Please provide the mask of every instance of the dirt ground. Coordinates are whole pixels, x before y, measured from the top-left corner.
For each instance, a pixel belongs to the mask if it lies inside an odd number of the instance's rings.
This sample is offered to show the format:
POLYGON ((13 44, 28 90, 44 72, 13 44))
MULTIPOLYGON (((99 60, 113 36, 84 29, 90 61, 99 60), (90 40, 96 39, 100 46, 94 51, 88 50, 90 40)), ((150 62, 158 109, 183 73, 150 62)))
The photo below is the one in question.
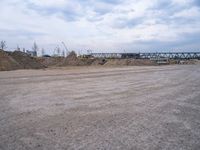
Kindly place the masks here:
POLYGON ((174 66, 128 67, 115 68, 111 67, 103 68, 99 67, 65 68, 58 68, 43 70, 22 70, 6 72, 0 72, 0 150, 51 150, 74 149, 87 149, 91 150, 98 149, 107 149, 112 150, 121 149, 148 150, 162 149, 177 150, 199 150, 200 146, 200 65, 172 65, 174 66))

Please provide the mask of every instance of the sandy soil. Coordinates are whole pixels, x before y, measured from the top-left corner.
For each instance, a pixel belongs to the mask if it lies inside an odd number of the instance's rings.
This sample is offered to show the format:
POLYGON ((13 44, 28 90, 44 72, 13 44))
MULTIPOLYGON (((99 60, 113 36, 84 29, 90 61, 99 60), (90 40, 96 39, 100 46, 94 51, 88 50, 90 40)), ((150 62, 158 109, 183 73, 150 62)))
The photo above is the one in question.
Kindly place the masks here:
POLYGON ((199 149, 200 145, 200 65, 185 65, 181 66, 143 67, 105 68, 81 68, 37 70, 24 70, 5 72, 0 72, 0 149, 5 150, 41 150, 82 149, 88 149, 92 150, 97 149, 142 149, 150 150, 161 149, 178 150, 199 149))

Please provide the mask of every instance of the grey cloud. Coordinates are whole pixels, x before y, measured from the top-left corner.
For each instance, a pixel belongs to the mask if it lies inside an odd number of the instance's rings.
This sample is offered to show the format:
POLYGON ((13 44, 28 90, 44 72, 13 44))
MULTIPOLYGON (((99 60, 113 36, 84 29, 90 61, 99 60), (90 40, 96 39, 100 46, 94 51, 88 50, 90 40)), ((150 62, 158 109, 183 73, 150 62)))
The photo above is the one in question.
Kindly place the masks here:
POLYGON ((200 37, 200 32, 196 33, 182 33, 178 36, 184 38, 180 38, 175 41, 170 41, 152 40, 141 40, 135 41, 128 43, 121 43, 117 46, 121 46, 122 48, 127 50, 127 52, 147 52, 145 51, 152 52, 158 52, 163 51, 161 52, 184 51, 192 51, 196 52, 199 51, 200 43, 199 45, 200 37))
MULTIPOLYGON (((130 43, 121 43, 117 46, 127 50, 142 49, 151 50, 149 49, 154 49, 158 50, 167 49, 167 50, 175 48, 185 49, 189 48, 194 49, 200 46, 199 42, 200 40, 200 33, 194 33, 197 29, 193 30, 192 28, 198 26, 200 23, 199 17, 175 17, 174 15, 184 10, 187 10, 193 7, 200 7, 200 0, 192 0, 188 4, 184 5, 174 5, 171 0, 166 0, 158 1, 151 7, 145 10, 144 14, 136 12, 141 17, 131 17, 130 14, 134 13, 135 10, 127 7, 127 2, 133 3, 133 0, 124 0, 126 1, 118 0, 76 0, 70 1, 70 5, 63 6, 59 8, 52 6, 45 7, 34 4, 29 1, 17 0, 10 1, 2 0, 2 5, 9 8, 10 5, 15 5, 17 9, 23 13, 25 11, 27 12, 26 16, 33 16, 33 21, 29 21, 32 25, 34 21, 38 21, 35 14, 36 13, 40 15, 40 19, 48 20, 47 16, 51 16, 56 20, 62 19, 69 23, 69 27, 71 22, 75 21, 79 21, 82 19, 86 19, 90 29, 90 23, 94 23, 96 25, 95 29, 93 28, 91 32, 94 31, 95 37, 88 38, 90 41, 93 38, 102 39, 98 37, 104 37, 112 40, 117 43, 120 42, 118 38, 117 40, 113 31, 108 27, 109 25, 119 31, 119 36, 123 30, 123 28, 128 29, 121 34, 125 36, 127 31, 132 31, 131 29, 135 28, 139 26, 142 27, 140 29, 154 25, 161 24, 165 26, 163 27, 169 26, 169 30, 176 32, 176 28, 180 30, 176 34, 180 33, 176 41, 170 42, 154 40, 147 41, 143 40, 139 41, 134 41, 130 43), (120 5, 126 9, 122 9, 116 10, 115 8, 120 5), (183 32, 181 28, 187 29, 188 34, 183 32), (103 21, 107 16, 110 20, 103 21), (101 32, 97 31, 100 27, 101 32), (81 8, 76 10, 76 7, 81 8), (105 35, 109 33, 112 35, 105 35), (126 3, 124 6, 124 1, 126 3), (132 11, 132 13, 128 12, 132 11), (89 12, 90 14, 86 14, 89 12)), ((36 38, 39 39, 43 39, 43 36, 46 36, 45 33, 36 33, 29 28, 26 23, 22 26, 26 29, 30 29, 31 30, 22 30, 18 29, 8 30, 4 30, 3 26, 7 23, 2 23, 0 30, 0 37, 5 40, 9 39, 15 41, 14 37, 18 37, 30 41, 36 38)), ((65 27, 61 27, 63 32, 70 37, 73 33, 69 31, 65 30, 65 27)), ((81 28, 79 33, 82 38, 86 37, 88 35, 84 35, 85 31, 82 33, 81 28)), ((76 43, 82 44, 81 39, 76 43)), ((52 38, 57 37, 57 35, 52 35, 52 38)), ((137 39, 144 39, 144 37, 140 37, 137 39)), ((146 33, 142 33, 140 36, 144 35, 146 33)), ((14 20, 13 23, 19 22, 14 20)), ((74 31, 77 27, 75 24, 74 31)), ((56 24, 53 21, 52 24, 56 24)), ((128 33, 127 36, 131 36, 128 33)), ((12 21, 11 19, 8 23, 12 21)), ((66 35, 62 35, 63 37, 66 35)), ((145 0, 144 1, 145 6, 145 0)))
POLYGON ((75 21, 79 19, 79 18, 84 16, 85 15, 84 12, 78 11, 74 9, 74 8, 77 4, 75 0, 74 5, 73 9, 71 6, 63 6, 62 8, 52 7, 44 7, 36 5, 30 1, 26 1, 26 4, 27 8, 33 10, 38 13, 45 16, 58 15, 59 18, 59 16, 67 21, 75 21), (60 15, 61 13, 61 17, 60 15))
POLYGON ((26 5, 29 9, 33 10, 38 13, 42 15, 46 15, 48 16, 50 15, 61 14, 63 19, 67 21, 75 21, 83 17, 86 17, 88 11, 92 11, 95 12, 95 16, 91 17, 93 18, 88 18, 89 21, 96 21, 101 19, 101 16, 111 12, 113 7, 121 2, 121 0, 115 0, 117 1, 111 0, 107 0, 109 1, 104 0, 100 1, 102 0, 95 1, 91 0, 81 1, 83 0, 74 0, 73 3, 73 7, 69 6, 63 6, 62 8, 50 7, 45 8, 41 6, 36 5, 30 1, 25 1, 26 5), (79 7, 78 6, 82 9, 80 10, 75 10, 74 7, 75 7, 79 7))
POLYGON ((178 12, 182 11, 182 10, 191 8, 193 5, 191 3, 187 3, 184 5, 180 5, 173 3, 173 1, 171 0, 167 0, 169 1, 158 1, 158 2, 154 4, 154 6, 149 8, 148 11, 155 14, 161 14, 162 16, 169 17, 173 15, 178 12))
POLYGON ((135 18, 116 18, 114 22, 113 23, 112 27, 116 28, 120 28, 118 29, 123 28, 133 28, 139 25, 143 24, 145 18, 143 17, 139 17, 135 18))

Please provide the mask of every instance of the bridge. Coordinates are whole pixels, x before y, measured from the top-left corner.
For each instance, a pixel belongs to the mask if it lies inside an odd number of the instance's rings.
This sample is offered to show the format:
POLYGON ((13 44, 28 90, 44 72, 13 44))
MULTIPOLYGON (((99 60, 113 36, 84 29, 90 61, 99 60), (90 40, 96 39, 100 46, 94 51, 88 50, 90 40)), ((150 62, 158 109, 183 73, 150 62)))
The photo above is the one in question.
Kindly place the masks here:
POLYGON ((160 58, 177 59, 200 59, 200 52, 158 52, 154 53, 91 53, 90 55, 94 57, 101 58, 126 58, 143 59, 153 59, 160 58))

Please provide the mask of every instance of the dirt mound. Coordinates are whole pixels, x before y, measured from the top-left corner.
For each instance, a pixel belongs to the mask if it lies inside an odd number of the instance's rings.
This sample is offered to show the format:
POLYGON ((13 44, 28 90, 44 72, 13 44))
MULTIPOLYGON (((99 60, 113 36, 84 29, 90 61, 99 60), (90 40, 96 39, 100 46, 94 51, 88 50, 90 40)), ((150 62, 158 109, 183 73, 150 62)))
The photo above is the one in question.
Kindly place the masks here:
POLYGON ((16 51, 10 54, 12 57, 13 58, 18 62, 23 69, 41 69, 46 67, 40 63, 33 57, 31 57, 27 54, 19 51, 16 51))
POLYGON ((89 58, 77 57, 77 56, 75 52, 71 52, 66 58, 62 57, 40 57, 36 58, 39 62, 47 67, 62 66, 82 66, 99 65, 104 65, 106 61, 105 59, 93 58, 89 58))
POLYGON ((81 58, 77 57, 77 54, 73 51, 71 52, 70 53, 65 59, 62 65, 60 66, 82 66, 87 65, 88 61, 87 63, 88 60, 85 60, 85 61, 81 58))
POLYGON ((21 70, 19 63, 10 56, 9 55, 8 53, 2 50, 0 50, 0 71, 4 71, 13 70, 20 68, 21 70))
POLYGON ((96 58, 92 63, 91 65, 96 66, 100 65, 104 65, 107 61, 106 59, 100 59, 96 58))
POLYGON ((64 57, 40 57, 36 58, 40 63, 47 67, 59 66, 62 65, 65 59, 64 57))
POLYGON ((8 52, 0 50, 0 71, 5 71, 21 69, 40 69, 45 68, 45 66, 38 62, 35 58, 31 57, 28 55, 22 52, 17 51, 13 52, 8 52))
POLYGON ((120 59, 108 59, 106 63, 105 62, 104 66, 120 66, 127 65, 127 60, 122 59, 124 60, 120 59))
POLYGON ((149 60, 130 59, 108 59, 92 58, 81 58, 77 57, 76 53, 72 51, 66 58, 63 63, 62 66, 85 66, 90 65, 95 66, 99 65, 110 66, 134 66, 151 65, 155 65, 157 64, 153 61, 149 60))
POLYGON ((83 62, 78 58, 76 53, 74 51, 70 52, 70 53, 66 58, 64 61, 63 66, 78 66, 82 65, 83 62))
POLYGON ((200 60, 194 60, 194 64, 200 64, 200 60))

